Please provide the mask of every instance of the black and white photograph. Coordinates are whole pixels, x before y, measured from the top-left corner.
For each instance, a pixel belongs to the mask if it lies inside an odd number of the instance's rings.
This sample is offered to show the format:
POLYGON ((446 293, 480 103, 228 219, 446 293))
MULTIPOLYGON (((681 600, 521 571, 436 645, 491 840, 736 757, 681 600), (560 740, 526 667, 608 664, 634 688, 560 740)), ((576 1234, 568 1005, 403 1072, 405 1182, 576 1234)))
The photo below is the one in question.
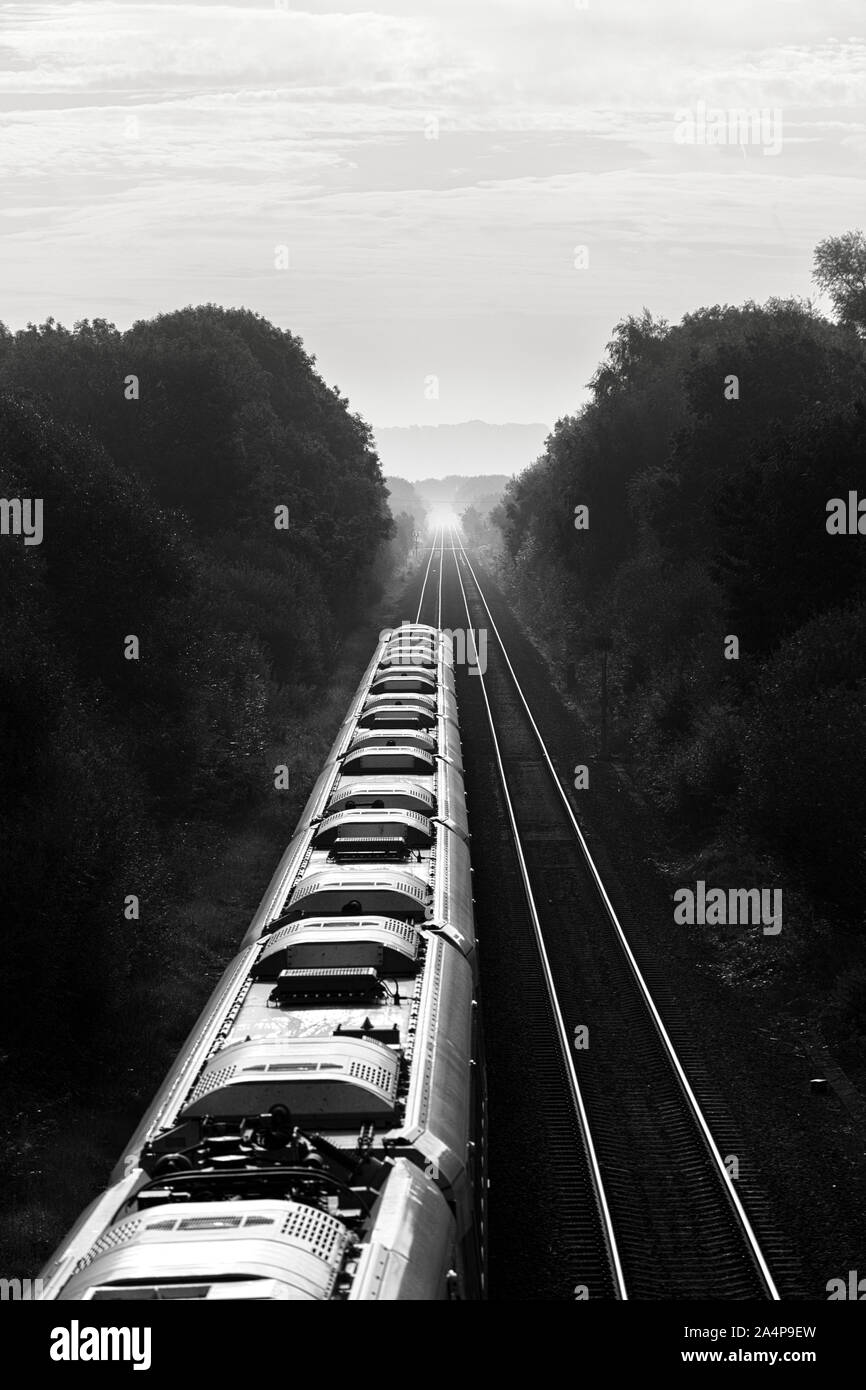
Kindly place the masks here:
POLYGON ((809 1365, 829 1376, 856 1324, 833 1304, 866 1301, 866 16, 858 0, 168 0, 0 0, 0 814, 4 979, 0 1029, 0 1314, 9 1345, 52 1378, 108 1363, 153 1376, 288 1372, 310 1322, 242 1307, 256 1301, 567 1303, 563 1332, 597 1366, 660 1375, 689 1364, 809 1365), (155 1308, 184 1301, 221 1305, 217 1312, 155 1308))

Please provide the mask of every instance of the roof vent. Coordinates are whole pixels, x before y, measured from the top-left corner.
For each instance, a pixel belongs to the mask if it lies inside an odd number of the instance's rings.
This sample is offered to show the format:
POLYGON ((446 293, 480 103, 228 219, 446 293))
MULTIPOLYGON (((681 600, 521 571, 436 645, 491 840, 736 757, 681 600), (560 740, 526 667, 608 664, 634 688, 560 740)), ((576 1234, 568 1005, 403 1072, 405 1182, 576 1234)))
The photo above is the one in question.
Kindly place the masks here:
POLYGON ((344 776, 353 776, 368 773, 419 773, 423 775, 433 775, 435 764, 431 753, 404 741, 393 740, 389 744, 381 734, 377 741, 354 748, 345 755, 341 769, 344 776))
POLYGON ((209 1115, 214 1117, 262 1114, 276 1104, 286 1105, 295 1124, 340 1129, 366 1123, 388 1127, 394 1120, 399 1070, 399 1056, 380 1042, 353 1038, 264 1038, 229 1045, 206 1064, 182 1112, 184 1117, 209 1115), (231 1070, 224 1064, 230 1054, 231 1070))
POLYGON ((436 678, 434 672, 421 667, 387 667, 380 670, 371 682, 370 691, 375 694, 395 692, 434 693, 436 688, 436 678))
POLYGON ((351 803, 353 808, 371 807, 402 808, 416 811, 424 815, 434 814, 436 804, 434 795, 421 781, 406 778, 377 776, 362 780, 351 779, 340 783, 331 795, 326 812, 328 816, 336 813, 351 803))
POLYGON ((296 885, 289 901, 288 910, 299 916, 350 912, 356 915, 377 914, 409 916, 423 920, 428 899, 427 887, 408 871, 384 867, 373 870, 332 869, 309 874, 296 885))
POLYGON ((281 1002, 297 1001, 312 1002, 342 1000, 373 999, 379 992, 379 982, 377 970, 371 967, 334 967, 329 968, 308 968, 284 969, 279 973, 274 995, 281 1002))
POLYGON ((251 971, 253 978, 275 981, 281 970, 303 968, 372 967, 383 974, 404 976, 414 974, 417 968, 420 940, 418 928, 390 917, 373 915, 366 917, 327 917, 302 919, 279 928, 268 938, 262 952, 251 971))

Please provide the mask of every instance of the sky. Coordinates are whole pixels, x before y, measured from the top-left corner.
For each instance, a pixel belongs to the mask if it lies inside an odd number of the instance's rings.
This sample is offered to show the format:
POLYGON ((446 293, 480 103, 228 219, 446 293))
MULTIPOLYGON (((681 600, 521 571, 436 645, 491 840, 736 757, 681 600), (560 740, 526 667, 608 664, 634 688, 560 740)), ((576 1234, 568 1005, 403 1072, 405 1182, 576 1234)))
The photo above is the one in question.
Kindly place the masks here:
POLYGON ((378 0, 254 0, 233 4, 79 0, 0 1, 0 319, 15 329, 30 321, 104 317, 119 325, 193 302, 248 306, 302 337, 322 373, 376 427, 482 420, 551 423, 578 408, 617 320, 644 307, 673 322, 698 305, 812 294, 812 252, 819 239, 866 224, 866 7, 861 0, 726 0, 378 0))

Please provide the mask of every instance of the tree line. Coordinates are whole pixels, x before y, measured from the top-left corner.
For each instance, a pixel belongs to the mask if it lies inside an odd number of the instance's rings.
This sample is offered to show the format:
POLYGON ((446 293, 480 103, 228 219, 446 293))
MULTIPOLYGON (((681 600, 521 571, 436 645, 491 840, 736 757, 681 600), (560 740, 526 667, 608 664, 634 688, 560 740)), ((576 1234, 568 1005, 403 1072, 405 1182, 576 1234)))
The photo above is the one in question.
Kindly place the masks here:
POLYGON ((839 1027, 866 1034, 866 962, 863 951, 863 904, 866 899, 866 746, 863 739, 866 649, 866 239, 859 231, 825 241, 816 249, 815 280, 831 297, 839 321, 831 323, 809 302, 785 300, 701 308, 673 326, 644 311, 618 323, 584 409, 557 422, 541 457, 510 484, 504 504, 494 515, 504 534, 506 584, 528 623, 584 692, 596 692, 605 662, 613 750, 629 760, 678 841, 700 847, 728 865, 748 863, 801 896, 799 961, 825 968, 839 1027), (832 522, 842 502, 854 529, 832 522))
POLYGON ((218 844, 227 827, 274 794, 274 769, 267 756, 291 716, 313 709, 343 635, 374 595, 393 526, 370 428, 321 377, 299 339, 250 312, 205 305, 138 322, 125 332, 100 319, 66 328, 52 321, 14 333, 0 325, 0 489, 4 499, 42 498, 45 536, 37 546, 10 532, 0 537, 0 685, 5 997, 0 1044, 31 1086, 67 1086, 99 1056, 122 1064, 110 1046, 137 1005, 146 1011, 147 989, 178 949, 196 950, 196 943, 178 940, 171 899, 190 881, 190 845, 218 844))

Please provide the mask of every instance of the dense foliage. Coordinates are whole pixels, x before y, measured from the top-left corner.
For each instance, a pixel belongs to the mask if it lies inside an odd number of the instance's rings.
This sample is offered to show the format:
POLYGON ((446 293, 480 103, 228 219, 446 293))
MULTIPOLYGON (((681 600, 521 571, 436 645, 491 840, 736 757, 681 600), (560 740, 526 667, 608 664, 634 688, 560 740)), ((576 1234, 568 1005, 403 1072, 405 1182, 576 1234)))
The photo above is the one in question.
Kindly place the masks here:
POLYGON ((697 843, 744 847, 753 867, 763 863, 844 933, 861 927, 866 886, 866 748, 862 735, 866 672, 866 535, 829 535, 827 505, 831 498, 866 497, 866 352, 852 314, 836 326, 799 302, 702 309, 672 327, 644 313, 620 323, 591 387, 592 399, 576 416, 558 421, 540 460, 512 482, 498 518, 504 532, 508 583, 530 624, 592 700, 606 662, 614 750, 628 757, 676 831, 697 843), (726 658, 726 638, 739 638, 739 659, 726 658), (589 508, 584 529, 576 526, 578 506, 589 508))
POLYGON ((33 1081, 42 1064, 70 1049, 63 1085, 165 962, 163 937, 174 923, 167 904, 191 868, 185 848, 191 837, 217 842, 229 821, 274 791, 273 749, 285 714, 308 708, 327 678, 340 637, 370 597, 376 558, 393 527, 370 430, 320 378, 299 340, 250 312, 204 306, 137 323, 125 333, 100 320, 66 329, 52 322, 14 334, 0 329, 0 490, 4 498, 42 498, 45 538, 35 546, 12 534, 0 538, 0 708, 4 753, 0 836, 3 842, 5 1005, 0 1037, 33 1081), (133 927, 126 914, 130 894, 139 900, 140 921, 133 927), (130 635, 139 638, 139 659, 127 659, 130 635))

